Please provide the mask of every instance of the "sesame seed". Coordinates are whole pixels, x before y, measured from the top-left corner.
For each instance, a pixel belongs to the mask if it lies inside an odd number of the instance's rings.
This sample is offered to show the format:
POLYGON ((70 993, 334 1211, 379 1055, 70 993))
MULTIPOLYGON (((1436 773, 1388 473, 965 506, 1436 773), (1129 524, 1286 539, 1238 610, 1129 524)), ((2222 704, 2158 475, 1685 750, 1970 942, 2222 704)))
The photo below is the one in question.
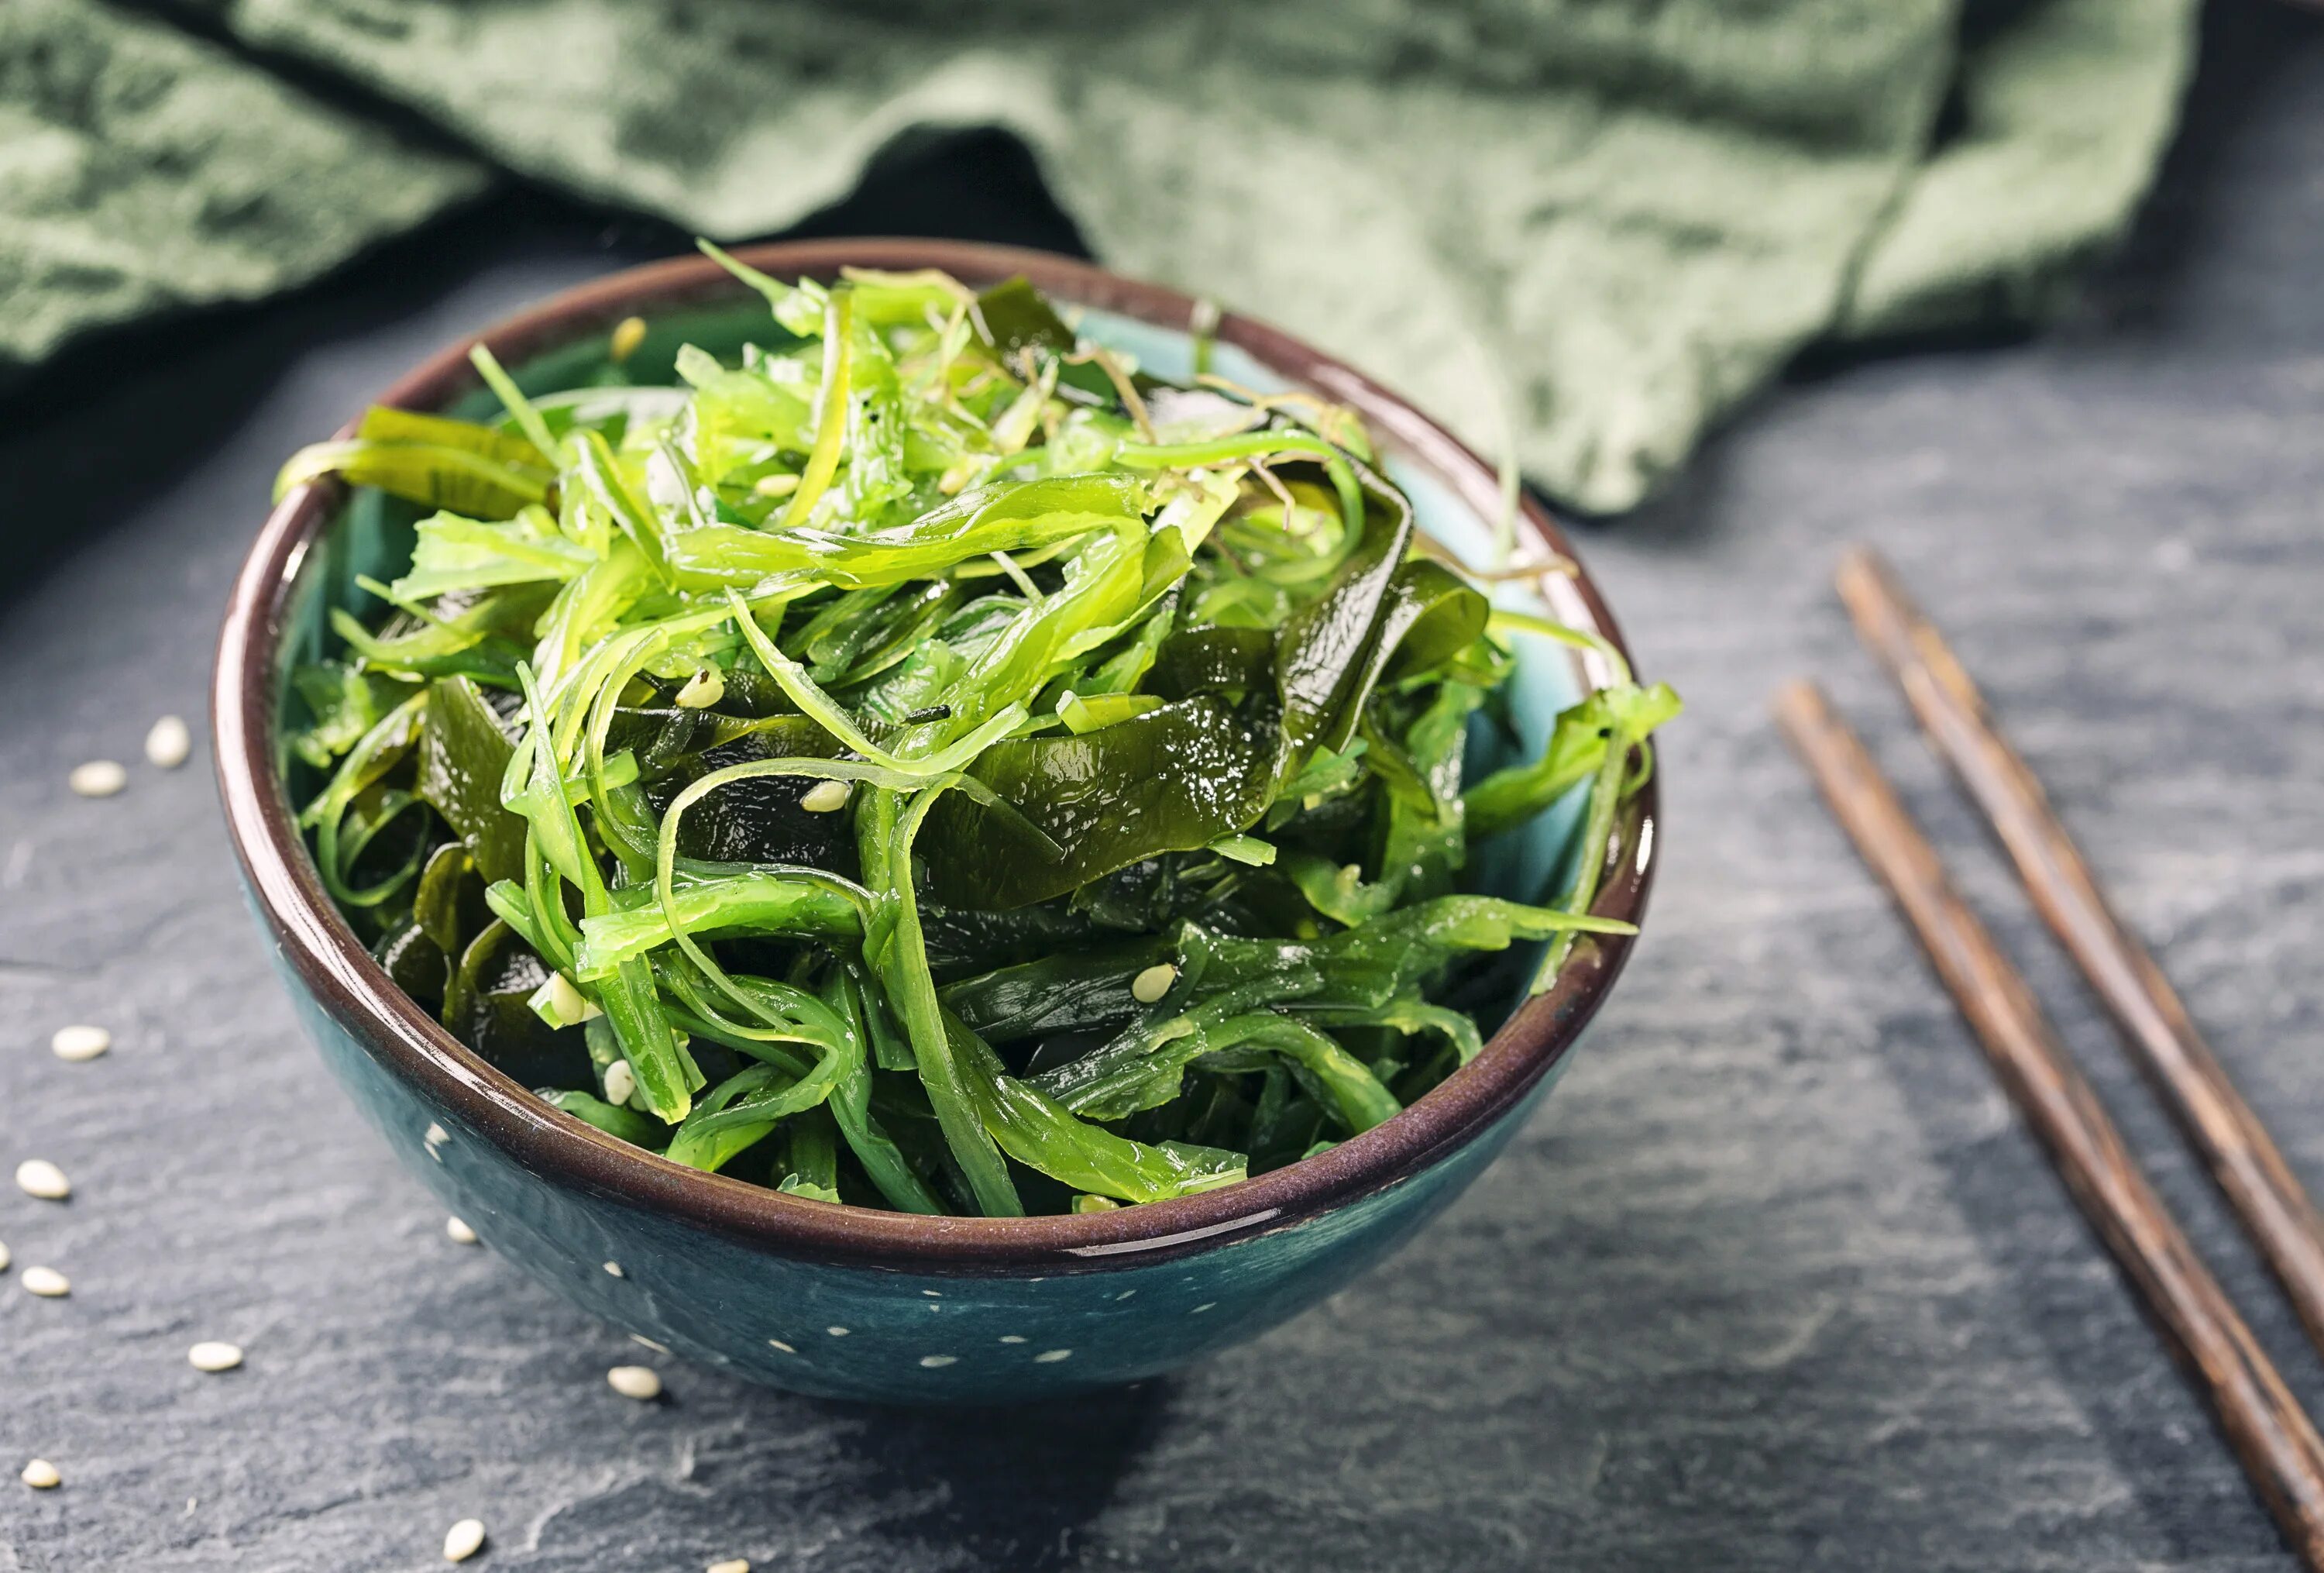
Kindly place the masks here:
POLYGON ((625 1278, 625 1273, 621 1264, 614 1261, 607 1261, 603 1264, 604 1270, 607 1274, 618 1278, 625 1278))
POLYGON ((1160 963, 1140 971, 1132 981, 1131 991, 1134 1000, 1144 1004, 1151 1004, 1157 1002, 1167 995, 1178 977, 1177 968, 1170 963, 1160 963))
POLYGON ((53 1269, 38 1265, 25 1267, 21 1275, 21 1283, 27 1292, 43 1298, 60 1298, 70 1294, 70 1285, 64 1274, 53 1269))
POLYGON ((724 675, 715 667, 706 667, 696 671, 678 691, 675 702, 679 708, 702 708, 715 705, 724 695, 724 675))
POLYGON ((759 480, 753 486, 754 492, 762 496, 779 498, 789 495, 798 489, 801 477, 795 474, 770 474, 759 480))
POLYGON ((1217 1302, 1206 1302, 1192 1308, 1190 1314, 1200 1314, 1213 1309, 1217 1302))
POLYGON ((794 1346, 778 1338, 770 1337, 767 1342, 770 1346, 784 1353, 795 1355, 798 1352, 794 1346))
POLYGON ((55 1164, 45 1160, 31 1159, 20 1163, 15 1171, 15 1182, 25 1194, 35 1198, 61 1201, 69 1198, 71 1188, 67 1177, 55 1164))
POLYGON ((26 1464, 21 1473, 21 1478, 25 1485, 36 1490, 47 1490, 56 1488, 61 1482, 61 1476, 55 1465, 44 1459, 35 1458, 26 1464))
POLYGON ((0 1272, 5 1272, 9 1266, 12 1261, 12 1254, 5 1242, 0 1242, 0 1272))
POLYGON ((460 1217, 455 1216, 447 1218, 445 1226, 446 1234, 453 1242, 466 1245, 473 1245, 479 1243, 479 1238, 475 1229, 460 1217))
POLYGON ((1070 1357, 1073 1352, 1069 1347, 1046 1351, 1035 1356, 1036 1363, 1056 1363, 1070 1357))
POLYGON ((608 356, 615 365, 623 362, 640 347, 648 333, 647 324, 641 318, 633 315, 625 318, 616 324, 609 338, 608 356))
POLYGON ((625 1397, 642 1402, 651 1401, 661 1394, 664 1386, 658 1374, 652 1368, 638 1365, 616 1365, 608 1370, 606 1379, 613 1390, 625 1397))
POLYGON ((604 1090, 607 1101, 618 1105, 626 1105, 636 1092, 636 1079, 633 1069, 625 1059, 615 1060, 606 1068, 604 1076, 604 1090))
POLYGON ((956 1363, 958 1356, 940 1354, 922 1356, 918 1363, 923 1368, 941 1368, 956 1363))
POLYGON ((243 1363, 244 1355, 241 1348, 230 1343, 206 1341, 193 1345, 188 1354, 189 1362, 198 1371, 215 1374, 233 1370, 243 1363))
POLYGON ((482 1548, 485 1538, 485 1529, 481 1521, 471 1518, 456 1522, 447 1532, 443 1545, 443 1554, 446 1560, 453 1562, 464 1561, 482 1548))
POLYGON ((51 1050, 56 1058, 69 1062, 84 1062, 101 1056, 108 1050, 112 1043, 111 1032, 100 1026, 76 1024, 60 1028, 51 1037, 51 1050))
POLYGON ((674 1353, 669 1346, 645 1336, 632 1333, 630 1337, 632 1341, 667 1356, 674 1353))
POLYGON ((849 782, 835 780, 825 780, 811 787, 801 796, 800 806, 805 811, 818 813, 834 812, 844 807, 852 795, 849 782))
POLYGON ((709 1564, 705 1573, 751 1573, 751 1564, 747 1559, 737 1558, 709 1564))
POLYGON ((833 1326, 826 1328, 826 1332, 829 1336, 836 1337, 848 1336, 850 1329, 842 1326, 833 1326))
POLYGON ((1022 1336, 1015 1335, 1007 1335, 1000 1337, 999 1342, 1007 1345, 1020 1345, 1025 1343, 1028 1340, 1022 1336))
POLYGON ((127 783, 127 773, 124 766, 115 761, 98 760, 86 763, 74 768, 68 777, 69 787, 75 794, 90 798, 108 797, 122 791, 127 783))
POLYGON ((564 971, 554 971, 527 1000, 528 1005, 539 1018, 552 1028, 561 1028, 581 1023, 602 1014, 602 1009, 584 995, 564 971))
POLYGON ((165 715, 156 721, 147 734, 143 746, 145 756, 152 764, 163 769, 174 769, 185 763, 191 752, 192 741, 188 725, 182 718, 173 715, 165 715))

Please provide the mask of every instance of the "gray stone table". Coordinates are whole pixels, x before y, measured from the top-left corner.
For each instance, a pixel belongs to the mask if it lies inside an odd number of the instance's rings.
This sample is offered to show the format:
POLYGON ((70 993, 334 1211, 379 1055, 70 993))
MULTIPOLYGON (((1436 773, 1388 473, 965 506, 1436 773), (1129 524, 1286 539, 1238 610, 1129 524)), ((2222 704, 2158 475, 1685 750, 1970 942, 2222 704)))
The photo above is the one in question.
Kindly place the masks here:
MULTIPOLYGON (((1765 698, 1788 674, 1824 673, 2032 976, 2119 1119, 2311 1407, 2324 1407, 2324 1375, 2186 1152, 1847 631, 1828 585, 1842 541, 1877 541, 1950 631, 2095 860, 2305 1176, 2324 1187, 2324 28, 2254 4, 2214 14, 2190 129, 2134 242, 2072 323, 2032 343, 1942 347, 1805 370, 1709 449, 1677 495, 1582 539, 1644 662, 1692 701, 1667 741, 1666 869, 1641 954, 1557 1095, 1477 1189, 1400 1258, 1322 1309, 1206 1366, 1134 1390, 1035 1411, 924 1415, 806 1402, 676 1365, 658 1405, 612 1395, 602 1372, 638 1350, 444 1230, 301 1041, 240 904, 206 758, 100 802, 69 795, 66 771, 89 756, 131 757, 157 714, 199 715, 216 619, 279 458, 336 423, 418 354, 534 296, 679 239, 513 195, 292 301, 99 344, 6 400, 0 457, 0 1168, 37 1152, 74 1177, 63 1208, 0 1191, 0 1232, 17 1261, 0 1292, 0 1570, 419 1569, 460 1516, 491 1526, 485 1568, 681 1570, 742 1555, 763 1570, 1100 1568, 2281 1569, 2292 1565, 2209 1422, 2000 1096, 1947 1002, 1767 726, 1765 698), (78 1019, 109 1023, 118 1046, 89 1065, 52 1059, 49 1032, 78 1019), (244 1345, 243 1371, 203 1377, 184 1353, 203 1337, 244 1345), (28 1262, 66 1269, 72 1298, 35 1300, 15 1281, 28 1262), (36 1496, 12 1478, 36 1454, 63 1469, 63 1489, 36 1496)), ((1071 243, 1010 149, 975 142, 889 175, 821 229, 923 226, 1071 243)))

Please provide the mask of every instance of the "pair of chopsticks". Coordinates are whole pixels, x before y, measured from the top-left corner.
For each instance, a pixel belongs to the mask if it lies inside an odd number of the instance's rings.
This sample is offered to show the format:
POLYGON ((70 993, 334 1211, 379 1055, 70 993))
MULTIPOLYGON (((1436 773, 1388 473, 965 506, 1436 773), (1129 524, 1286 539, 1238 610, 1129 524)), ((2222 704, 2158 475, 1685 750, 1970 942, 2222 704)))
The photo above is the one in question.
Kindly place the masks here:
MULTIPOLYGON (((2324 1573, 2324 1440, 2144 1175, 2018 972, 1950 883, 1941 861, 1860 742, 1813 684, 1799 680, 1776 694, 1775 716, 1865 861, 1886 885, 1978 1038, 2009 1097, 2042 1141, 2074 1198, 2204 1392, 2251 1481, 2307 1567, 2324 1573)), ((1928 740, 1992 825, 2039 911, 2115 1019, 2126 1045, 2162 1093, 2286 1292, 2311 1338, 2324 1351, 2324 1219, 2198 1032, 2152 957, 2118 920, 2026 763, 1999 735, 1973 681, 1880 558, 1858 548, 1843 560, 1837 584, 1861 638, 1901 686, 1928 740)))

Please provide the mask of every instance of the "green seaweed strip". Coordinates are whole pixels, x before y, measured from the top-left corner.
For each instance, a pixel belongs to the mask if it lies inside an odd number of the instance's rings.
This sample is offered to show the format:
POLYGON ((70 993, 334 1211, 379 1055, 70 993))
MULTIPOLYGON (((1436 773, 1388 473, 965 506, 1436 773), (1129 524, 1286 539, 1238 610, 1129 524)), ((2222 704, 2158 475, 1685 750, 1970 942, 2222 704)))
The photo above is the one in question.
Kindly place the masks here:
POLYGON ((874 787, 859 823, 859 840, 867 871, 876 865, 881 870, 874 931, 867 937, 866 952, 903 1021, 915 1054, 920 1078, 953 1157, 965 1177, 981 1210, 988 1217, 1021 1217, 1024 1211, 998 1147, 971 1098, 967 1079, 945 1030, 929 967, 911 868, 911 844, 924 818, 945 787, 936 784, 913 795, 908 806, 899 792, 874 787))
MULTIPOLYGON (((673 1031, 659 1009, 650 967, 641 958, 622 960, 598 985, 598 1002, 613 1026, 642 1096, 654 1114, 673 1123, 683 1119, 691 1108, 691 1089, 673 1031)), ((585 914, 596 917, 612 910, 607 889, 593 858, 578 851, 582 832, 548 746, 549 719, 529 668, 519 669, 526 698, 533 777, 526 813, 538 834, 545 822, 553 827, 554 842, 567 849, 572 877, 581 892, 585 914)), ((549 901, 561 906, 562 896, 551 892, 549 901)))
POLYGON ((558 461, 558 445, 541 417, 485 346, 480 343, 471 347, 469 356, 471 363, 540 454, 554 467, 558 461))

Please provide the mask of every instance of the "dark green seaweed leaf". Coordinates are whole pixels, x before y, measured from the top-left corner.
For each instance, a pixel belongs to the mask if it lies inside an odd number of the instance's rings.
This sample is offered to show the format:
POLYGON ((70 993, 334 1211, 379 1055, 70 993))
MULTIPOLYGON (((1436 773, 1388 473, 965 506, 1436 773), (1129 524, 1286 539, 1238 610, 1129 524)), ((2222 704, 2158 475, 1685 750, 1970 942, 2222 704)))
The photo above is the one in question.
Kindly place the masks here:
POLYGON ((1000 742, 980 755, 971 773, 1015 811, 1010 816, 964 797, 950 799, 938 812, 927 859, 930 893, 950 905, 1002 911, 1059 896, 1110 873, 1167 852, 1195 850, 1254 824, 1268 803, 1273 737, 1256 731, 1214 699, 1202 698, 1168 705, 1086 733, 1000 742), (1048 854, 1019 828, 1019 815, 1045 835, 1062 856, 1048 854))
POLYGON ((488 882, 516 877, 521 872, 526 827, 524 820, 502 807, 500 791, 513 749, 496 715, 470 680, 456 676, 437 680, 430 688, 419 752, 419 793, 466 844, 477 872, 488 882))

